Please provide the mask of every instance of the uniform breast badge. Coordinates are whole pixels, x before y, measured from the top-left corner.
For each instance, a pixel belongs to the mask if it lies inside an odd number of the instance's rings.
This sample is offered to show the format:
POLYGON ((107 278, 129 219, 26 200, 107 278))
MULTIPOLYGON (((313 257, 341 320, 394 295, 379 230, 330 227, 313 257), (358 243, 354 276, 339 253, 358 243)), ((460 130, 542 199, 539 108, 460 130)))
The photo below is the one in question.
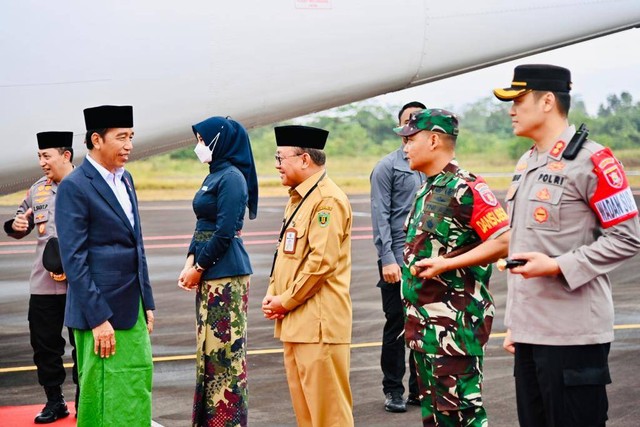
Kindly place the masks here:
POLYGON ((548 219, 548 213, 546 209, 542 207, 539 207, 534 210, 534 215, 533 213, 534 219, 535 221, 541 224, 547 221, 548 219))
POLYGON ((290 228, 285 231, 285 238, 283 252, 286 254, 294 254, 296 250, 297 238, 297 230, 293 228, 290 228))
POLYGON ((536 194, 537 199, 541 200, 542 201, 547 201, 551 199, 551 195, 548 189, 545 187, 538 191, 536 194))

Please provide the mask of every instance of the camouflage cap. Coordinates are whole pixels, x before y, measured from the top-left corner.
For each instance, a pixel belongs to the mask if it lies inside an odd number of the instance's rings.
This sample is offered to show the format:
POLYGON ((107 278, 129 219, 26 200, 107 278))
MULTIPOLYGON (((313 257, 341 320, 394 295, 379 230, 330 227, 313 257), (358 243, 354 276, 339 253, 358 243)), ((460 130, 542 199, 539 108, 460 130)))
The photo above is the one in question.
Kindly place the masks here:
POLYGON ((411 136, 423 130, 448 134, 454 136, 458 136, 458 118, 454 113, 441 109, 422 109, 411 113, 409 122, 405 125, 401 127, 397 127, 393 129, 395 133, 401 136, 411 136))

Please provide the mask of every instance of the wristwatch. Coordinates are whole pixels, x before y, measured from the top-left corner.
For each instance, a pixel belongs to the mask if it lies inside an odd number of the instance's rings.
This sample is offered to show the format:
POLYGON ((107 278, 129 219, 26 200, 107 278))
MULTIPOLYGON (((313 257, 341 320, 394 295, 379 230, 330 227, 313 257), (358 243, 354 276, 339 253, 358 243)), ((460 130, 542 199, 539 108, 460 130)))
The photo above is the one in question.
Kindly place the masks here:
POLYGON ((206 270, 202 267, 197 263, 196 262, 193 266, 194 269, 199 273, 205 272, 203 271, 206 270))

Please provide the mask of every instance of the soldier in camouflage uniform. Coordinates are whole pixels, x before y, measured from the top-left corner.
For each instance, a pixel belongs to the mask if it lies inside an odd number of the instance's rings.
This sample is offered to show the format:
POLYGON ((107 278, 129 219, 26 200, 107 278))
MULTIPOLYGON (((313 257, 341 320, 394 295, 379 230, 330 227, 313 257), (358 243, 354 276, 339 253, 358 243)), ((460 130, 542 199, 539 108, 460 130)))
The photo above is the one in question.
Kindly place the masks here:
POLYGON ((487 426, 487 415, 482 405, 481 390, 484 347, 489 337, 494 313, 493 299, 487 288, 492 268, 487 264, 508 253, 509 229, 507 215, 483 179, 459 168, 454 156, 455 144, 458 131, 458 120, 454 114, 441 109, 427 109, 414 112, 409 122, 403 127, 393 129, 397 134, 409 138, 405 148, 411 169, 424 172, 428 180, 417 192, 415 202, 405 224, 407 235, 402 272, 402 290, 405 313, 405 339, 409 347, 414 350, 420 388, 423 426, 487 426))

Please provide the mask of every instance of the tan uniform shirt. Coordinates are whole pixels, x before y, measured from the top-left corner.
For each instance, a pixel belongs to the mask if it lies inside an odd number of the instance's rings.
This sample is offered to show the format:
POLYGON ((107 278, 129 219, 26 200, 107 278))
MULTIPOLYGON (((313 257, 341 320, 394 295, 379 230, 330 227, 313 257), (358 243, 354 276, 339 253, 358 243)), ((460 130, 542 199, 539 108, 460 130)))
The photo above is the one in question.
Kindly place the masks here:
POLYGON ((512 184, 507 195, 507 207, 512 229, 509 253, 538 251, 556 259, 563 274, 528 279, 516 274, 508 274, 508 291, 505 324, 510 328, 514 342, 548 345, 582 345, 612 342, 614 316, 610 282, 607 274, 640 250, 640 229, 635 202, 621 166, 609 150, 588 139, 574 161, 563 159, 562 154, 575 131, 573 125, 564 131, 555 145, 547 152, 539 152, 534 148, 521 157, 516 167, 512 184))
MULTIPOLYGON (((282 320, 276 320, 274 336, 284 342, 345 344, 351 342, 352 318, 352 306, 349 292, 351 272, 351 237, 352 213, 350 204, 345 193, 326 175, 304 202, 289 225, 279 246, 277 258, 268 289, 268 295, 279 295, 283 306, 290 310, 282 320)), ((320 178, 324 171, 319 171, 290 191, 290 199, 285 210, 285 220, 290 217, 304 196, 320 178)))

